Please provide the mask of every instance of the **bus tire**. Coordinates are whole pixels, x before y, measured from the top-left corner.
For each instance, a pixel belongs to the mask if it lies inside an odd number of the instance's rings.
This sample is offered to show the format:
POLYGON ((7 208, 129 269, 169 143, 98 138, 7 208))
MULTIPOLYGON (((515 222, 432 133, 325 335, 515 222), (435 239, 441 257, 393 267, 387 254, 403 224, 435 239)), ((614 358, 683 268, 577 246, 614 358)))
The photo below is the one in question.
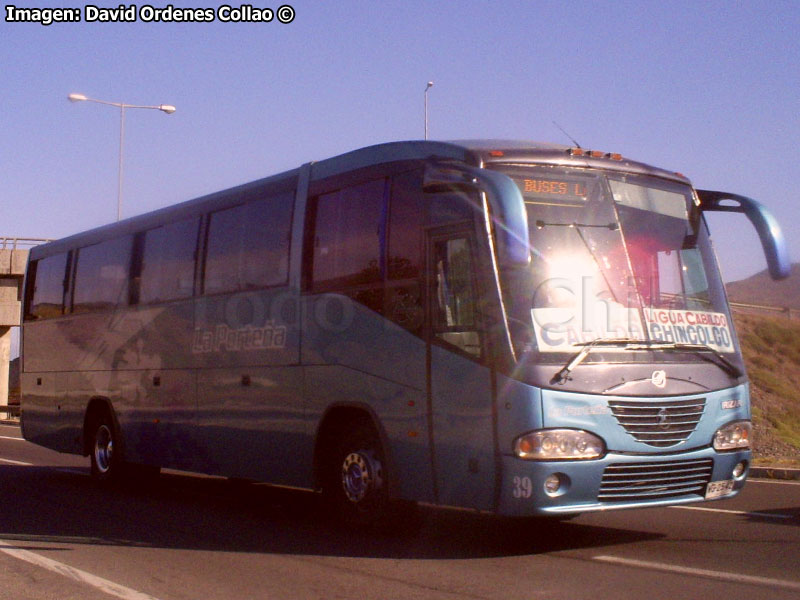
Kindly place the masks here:
POLYGON ((335 446, 336 449, 330 462, 323 490, 337 517, 346 525, 359 528, 384 525, 389 516, 390 503, 384 453, 378 438, 373 429, 364 425, 359 425, 342 437, 335 446))
POLYGON ((97 481, 103 483, 117 482, 121 479, 124 468, 124 462, 122 457, 119 432, 108 412, 104 411, 97 414, 95 418, 90 421, 89 431, 91 443, 90 447, 91 475, 97 481))

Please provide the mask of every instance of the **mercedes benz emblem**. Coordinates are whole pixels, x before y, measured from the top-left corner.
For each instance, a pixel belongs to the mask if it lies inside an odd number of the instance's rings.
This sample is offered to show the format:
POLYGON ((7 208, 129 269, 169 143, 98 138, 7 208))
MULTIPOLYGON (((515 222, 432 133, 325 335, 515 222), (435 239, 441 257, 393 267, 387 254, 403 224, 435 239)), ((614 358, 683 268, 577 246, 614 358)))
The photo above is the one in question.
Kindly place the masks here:
POLYGON ((667 376, 665 370, 657 370, 652 373, 651 381, 656 387, 660 388, 664 388, 666 384, 667 376))

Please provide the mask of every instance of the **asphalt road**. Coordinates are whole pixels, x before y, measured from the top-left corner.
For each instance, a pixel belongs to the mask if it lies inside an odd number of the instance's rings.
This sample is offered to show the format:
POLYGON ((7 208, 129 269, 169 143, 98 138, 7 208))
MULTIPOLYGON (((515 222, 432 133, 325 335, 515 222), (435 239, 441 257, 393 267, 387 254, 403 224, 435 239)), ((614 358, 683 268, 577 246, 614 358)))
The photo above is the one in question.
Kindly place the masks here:
POLYGON ((736 499, 684 507, 587 514, 563 523, 510 522, 469 514, 423 509, 407 530, 395 535, 346 532, 321 517, 313 495, 218 479, 169 473, 153 481, 139 481, 116 491, 100 488, 89 479, 87 459, 54 453, 20 440, 18 427, 0 427, 0 599, 109 599, 146 600, 272 598, 284 600, 314 598, 367 600, 484 598, 515 599, 730 598, 800 598, 800 483, 751 480, 736 499))

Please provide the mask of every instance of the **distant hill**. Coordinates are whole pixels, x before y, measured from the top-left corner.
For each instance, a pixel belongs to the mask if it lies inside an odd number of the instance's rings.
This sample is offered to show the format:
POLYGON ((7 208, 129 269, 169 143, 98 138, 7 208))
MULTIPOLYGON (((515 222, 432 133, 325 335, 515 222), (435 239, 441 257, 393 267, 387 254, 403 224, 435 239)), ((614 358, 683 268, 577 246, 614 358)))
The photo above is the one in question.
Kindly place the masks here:
POLYGON ((726 284, 729 300, 735 302, 790 308, 800 310, 800 262, 792 265, 790 277, 781 281, 772 280, 767 270, 761 272, 746 279, 726 284))
POLYGON ((800 388, 796 385, 800 377, 800 322, 780 317, 753 314, 733 313, 751 385, 752 416, 754 427, 754 455, 758 463, 765 464, 800 467, 800 388))

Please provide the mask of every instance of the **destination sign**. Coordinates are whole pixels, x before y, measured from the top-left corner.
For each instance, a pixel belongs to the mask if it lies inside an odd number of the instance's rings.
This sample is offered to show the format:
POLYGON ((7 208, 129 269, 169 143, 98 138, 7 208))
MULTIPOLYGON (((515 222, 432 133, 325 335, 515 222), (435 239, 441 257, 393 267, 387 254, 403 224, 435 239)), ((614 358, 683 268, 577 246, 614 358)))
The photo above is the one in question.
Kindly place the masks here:
POLYGON ((644 308, 644 315, 650 335, 653 340, 671 343, 681 343, 706 345, 720 352, 735 352, 733 338, 727 316, 721 313, 686 310, 673 310, 649 308, 644 308))
POLYGON ((546 198, 579 201, 584 202, 588 194, 586 185, 582 182, 548 178, 526 178, 515 180, 524 196, 525 200, 534 202, 546 198))
MULTIPOLYGON (((594 307, 548 308, 536 308, 531 311, 539 352, 565 352, 574 351, 575 345, 588 343, 597 339, 645 339, 638 309, 624 306, 614 302, 602 302, 594 307)), ((728 318, 724 314, 704 311, 644 308, 643 313, 649 340, 666 343, 701 344, 723 353, 735 352, 733 336, 728 318)))

